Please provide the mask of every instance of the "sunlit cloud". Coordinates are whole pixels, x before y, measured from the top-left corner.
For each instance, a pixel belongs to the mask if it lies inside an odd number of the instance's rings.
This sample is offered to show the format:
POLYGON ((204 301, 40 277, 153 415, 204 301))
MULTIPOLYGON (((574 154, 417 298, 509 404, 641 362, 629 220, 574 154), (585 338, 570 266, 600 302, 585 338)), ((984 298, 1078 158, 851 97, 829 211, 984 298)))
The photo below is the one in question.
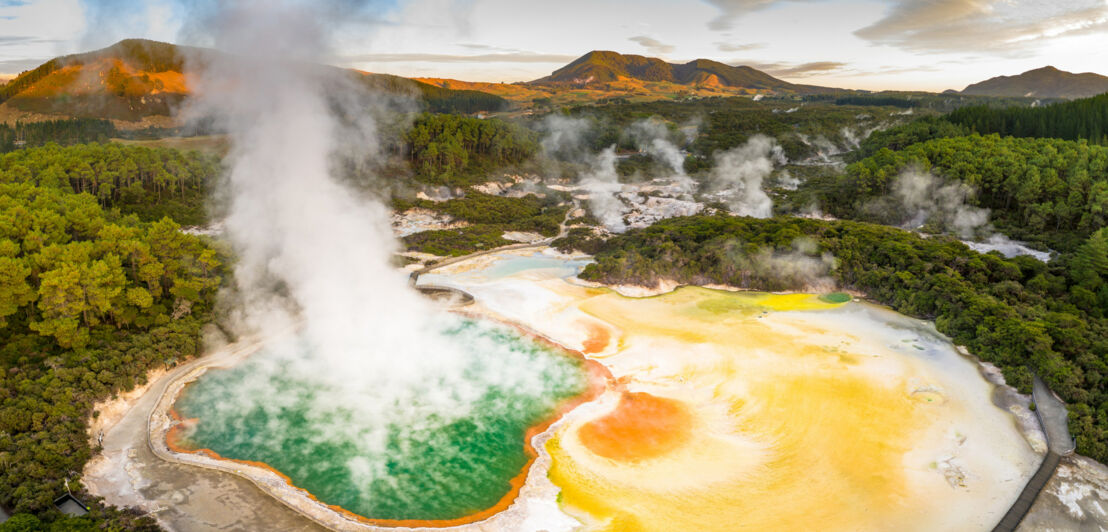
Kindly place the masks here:
POLYGON ((339 58, 346 63, 394 63, 417 62, 446 63, 564 63, 577 59, 578 55, 550 54, 523 52, 511 52, 507 53, 495 53, 468 55, 421 53, 391 53, 350 55, 339 58))
POLYGON ((742 44, 723 42, 716 42, 715 44, 718 50, 725 52, 736 52, 754 50, 767 47, 765 43, 756 43, 742 44))
MULTIPOLYGON (((730 28, 736 19, 744 15, 760 10, 768 8, 776 4, 783 3, 783 0, 705 0, 709 3, 718 8, 721 12, 719 16, 711 20, 708 25, 710 29, 717 30, 724 30, 730 28)), ((791 1, 806 1, 804 0, 788 0, 791 1)))
POLYGON ((1018 52, 1047 39, 1108 30, 1108 3, 1103 0, 1076 0, 1049 2, 1034 0, 946 0, 914 1, 900 0, 895 3, 886 16, 874 24, 857 30, 854 35, 872 42, 920 52, 963 52, 970 51, 1006 54, 1018 52))
POLYGON ((674 52, 676 50, 675 46, 663 43, 650 37, 641 35, 639 36, 634 36, 629 38, 629 40, 639 44, 650 52, 656 54, 666 54, 674 52))

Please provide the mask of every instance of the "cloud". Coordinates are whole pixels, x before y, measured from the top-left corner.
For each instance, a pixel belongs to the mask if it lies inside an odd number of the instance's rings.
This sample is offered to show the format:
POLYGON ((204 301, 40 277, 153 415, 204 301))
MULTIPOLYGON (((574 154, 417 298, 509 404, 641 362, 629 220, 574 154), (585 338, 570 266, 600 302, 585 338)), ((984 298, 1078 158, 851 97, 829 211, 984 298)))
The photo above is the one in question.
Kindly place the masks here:
POLYGON ((730 63, 745 65, 761 70, 774 76, 781 77, 801 78, 831 73, 847 73, 849 63, 833 61, 820 61, 800 63, 784 62, 765 62, 737 60, 730 63))
POLYGON ((847 65, 847 63, 831 61, 818 61, 798 64, 783 64, 779 63, 776 67, 766 69, 771 75, 798 78, 806 77, 834 72, 842 72, 847 65))
MULTIPOLYGON (((1011 54, 1039 45, 1047 39, 1108 31, 1108 3, 1104 0, 1064 0, 1058 1, 1026 0, 884 0, 888 7, 883 17, 875 23, 855 31, 854 35, 869 42, 920 52, 964 52, 968 50, 993 54, 1011 54)), ((709 28, 716 30, 729 29, 736 18, 789 2, 814 2, 822 0, 704 0, 720 10, 720 15, 709 22, 709 28)))
POLYGON ((0 61, 0 73, 9 74, 17 74, 37 67, 49 59, 19 59, 17 60, 12 60, 0 61))
POLYGON ((733 52, 746 51, 764 48, 767 44, 763 43, 737 44, 723 42, 714 42, 719 50, 725 52, 733 52))
POLYGON ((710 4, 718 8, 722 13, 716 18, 710 21, 708 25, 710 29, 717 30, 725 30, 730 28, 735 19, 747 14, 770 7, 775 4, 782 3, 783 0, 705 0, 710 4))
POLYGON ((576 55, 548 54, 529 52, 509 52, 505 53, 495 53, 468 55, 421 53, 395 53, 363 54, 343 56, 338 59, 346 63, 395 63, 418 62, 445 63, 486 63, 493 62, 516 63, 566 63, 578 58, 576 55))
POLYGON ((998 54, 1010 54, 1041 43, 1046 39, 1104 31, 1108 31, 1108 3, 1103 0, 1076 0, 1053 2, 1044 2, 1036 0, 933 0, 927 1, 897 0, 882 19, 871 25, 857 30, 854 35, 871 42, 920 52, 962 52, 969 50, 998 54))
POLYGON ((676 48, 675 46, 663 43, 650 37, 641 35, 639 36, 630 37, 629 40, 637 43, 645 48, 652 53, 659 54, 665 54, 672 53, 676 48))

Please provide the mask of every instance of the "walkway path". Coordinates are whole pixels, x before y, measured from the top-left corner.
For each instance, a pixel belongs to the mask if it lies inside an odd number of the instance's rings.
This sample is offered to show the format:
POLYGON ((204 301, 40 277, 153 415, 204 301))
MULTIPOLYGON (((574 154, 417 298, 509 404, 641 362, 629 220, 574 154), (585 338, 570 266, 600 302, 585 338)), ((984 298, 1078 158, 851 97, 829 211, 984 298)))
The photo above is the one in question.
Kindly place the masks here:
POLYGON ((151 414, 171 383, 197 368, 242 353, 232 346, 180 365, 156 381, 119 422, 104 433, 102 452, 86 470, 83 479, 89 491, 105 498, 109 504, 138 507, 156 517, 165 529, 182 532, 220 530, 238 531, 279 530, 317 532, 325 529, 261 490, 247 479, 218 471, 165 461, 156 455, 149 444, 148 427, 151 414))
POLYGON ((1049 389, 1039 377, 1035 375, 1032 396, 1036 407, 1035 411, 1043 428, 1048 444, 1048 451, 1038 469, 1029 481, 1013 505, 992 531, 995 532, 1014 532, 1031 508, 1040 493, 1054 474, 1062 457, 1072 454, 1075 449, 1075 444, 1068 431, 1067 411, 1065 406, 1049 389))

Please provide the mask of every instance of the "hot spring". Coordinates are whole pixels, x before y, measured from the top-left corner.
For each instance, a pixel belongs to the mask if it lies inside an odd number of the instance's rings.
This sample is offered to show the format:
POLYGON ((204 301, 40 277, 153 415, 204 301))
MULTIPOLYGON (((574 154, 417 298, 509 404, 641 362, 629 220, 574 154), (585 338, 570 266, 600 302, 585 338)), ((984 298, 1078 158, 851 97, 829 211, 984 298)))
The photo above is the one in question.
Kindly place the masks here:
POLYGON ((264 463, 323 503, 340 507, 381 525, 436 526, 472 523, 476 529, 545 530, 875 530, 990 530, 1010 506, 1038 464, 1034 434, 1021 432, 1018 418, 1032 415, 1017 405, 1010 412, 993 404, 994 385, 932 325, 850 297, 727 291, 688 287, 651 297, 626 297, 611 289, 583 283, 574 276, 588 260, 524 251, 489 255, 451 265, 420 277, 420 283, 457 288, 475 296, 465 318, 445 313, 446 335, 465 363, 404 384, 405 393, 378 391, 390 383, 349 375, 356 387, 324 379, 303 339, 274 343, 231 369, 209 370, 181 392, 175 408, 183 420, 168 438, 181 450, 206 449, 226 459, 264 463))
POLYGON ((532 432, 545 426, 567 402, 587 391, 589 381, 584 361, 570 353, 542 344, 510 328, 483 320, 449 318, 454 323, 443 332, 466 358, 464 382, 478 383, 476 389, 456 390, 457 382, 426 382, 402 401, 387 405, 387 415, 379 415, 381 405, 367 405, 375 399, 374 389, 347 390, 315 377, 310 367, 311 349, 302 338, 292 338, 293 349, 263 349, 232 369, 210 369, 182 391, 174 408, 185 421, 168 438, 181 451, 204 449, 225 459, 264 464, 322 502, 375 521, 443 521, 463 519, 510 502, 534 456, 529 440, 532 432), (458 401, 457 409, 445 410, 434 404, 436 396, 458 401), (511 378, 489 377, 500 372, 511 378))

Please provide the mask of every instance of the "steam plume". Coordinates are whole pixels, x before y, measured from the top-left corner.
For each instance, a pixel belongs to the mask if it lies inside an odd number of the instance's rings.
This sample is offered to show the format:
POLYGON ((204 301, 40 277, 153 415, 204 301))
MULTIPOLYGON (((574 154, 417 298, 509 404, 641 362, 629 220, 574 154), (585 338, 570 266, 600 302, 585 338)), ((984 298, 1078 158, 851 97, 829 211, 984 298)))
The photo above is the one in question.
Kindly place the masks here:
POLYGON ((909 228, 917 228, 927 223, 933 223, 942 229, 951 231, 963 238, 973 238, 977 232, 988 224, 989 210, 971 206, 966 201, 974 195, 973 188, 962 183, 949 183, 927 172, 916 169, 909 169, 898 176, 892 186, 894 194, 907 215, 907 221, 903 224, 909 228))
MULTIPOLYGON (((237 257, 235 268, 237 323, 242 332, 271 337, 299 323, 300 342, 274 342, 266 348, 282 362, 258 365, 272 372, 283 366, 290 375, 314 382, 320 391, 309 399, 319 438, 338 438, 355 446, 354 459, 345 465, 361 489, 387 474, 386 438, 436 429, 467 414, 474 403, 495 386, 540 395, 546 387, 533 360, 528 363, 507 363, 520 355, 511 348, 472 334, 443 332, 456 327, 459 319, 438 310, 408 287, 405 276, 390 266, 389 259, 396 246, 390 232, 388 210, 382 203, 361 197, 338 177, 351 161, 374 156, 378 133, 368 109, 380 100, 353 73, 314 64, 327 53, 326 37, 337 28, 344 3, 286 1, 225 3, 213 19, 215 45, 226 53, 215 56, 191 82, 196 89, 194 113, 218 117, 231 140, 226 185, 230 209, 225 225, 237 257)), ((281 415, 282 380, 258 371, 235 400, 273 416, 281 415)))
POLYGON ((745 144, 715 155, 716 164, 711 173, 712 184, 727 200, 731 211, 740 215, 764 218, 772 215, 772 201, 762 188, 763 182, 773 171, 776 164, 785 164, 786 160, 782 149, 773 138, 762 135, 754 135, 745 144))
POLYGON ((589 207, 595 217, 611 232, 620 233, 624 232, 627 227, 623 217, 625 213, 625 207, 618 195, 622 188, 619 182, 616 166, 615 146, 610 146, 597 155, 593 162, 591 170, 581 176, 580 185, 589 193, 589 207))
MULTIPOLYGON (((685 157, 677 146, 669 140, 669 130, 662 121, 653 118, 635 122, 628 130, 639 150, 648 154, 664 163, 670 171, 669 177, 674 179, 679 189, 686 193, 690 192, 695 188, 695 184, 685 171, 684 166, 685 157)), ((686 137, 690 134, 685 132, 686 137)))

